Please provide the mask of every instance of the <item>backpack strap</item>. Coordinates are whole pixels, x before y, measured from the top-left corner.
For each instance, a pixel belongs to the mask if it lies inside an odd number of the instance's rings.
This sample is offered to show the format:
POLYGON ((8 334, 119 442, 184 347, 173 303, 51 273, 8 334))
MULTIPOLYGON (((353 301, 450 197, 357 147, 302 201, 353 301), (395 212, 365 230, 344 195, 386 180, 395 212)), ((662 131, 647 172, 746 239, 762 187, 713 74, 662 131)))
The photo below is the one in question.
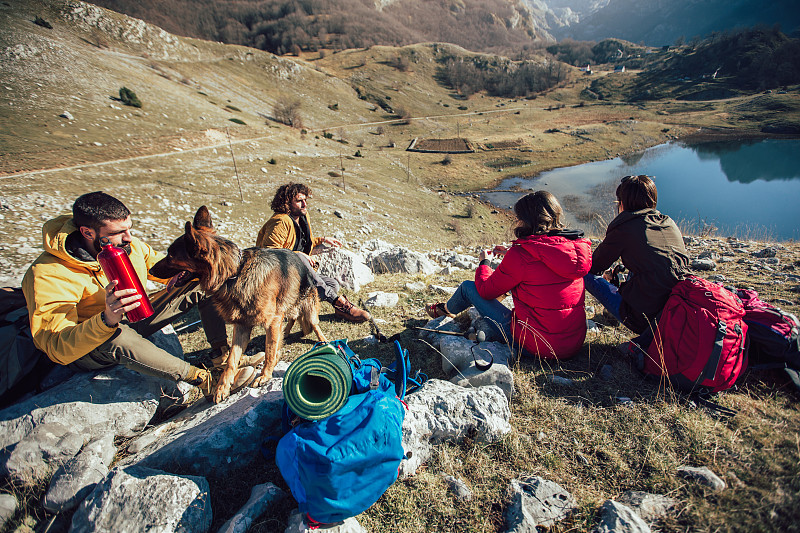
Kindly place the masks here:
POLYGON ((727 323, 723 320, 719 318, 718 322, 714 344, 711 354, 703 370, 699 375, 695 383, 695 386, 699 384, 706 379, 714 379, 722 354, 724 339, 727 333, 727 323))

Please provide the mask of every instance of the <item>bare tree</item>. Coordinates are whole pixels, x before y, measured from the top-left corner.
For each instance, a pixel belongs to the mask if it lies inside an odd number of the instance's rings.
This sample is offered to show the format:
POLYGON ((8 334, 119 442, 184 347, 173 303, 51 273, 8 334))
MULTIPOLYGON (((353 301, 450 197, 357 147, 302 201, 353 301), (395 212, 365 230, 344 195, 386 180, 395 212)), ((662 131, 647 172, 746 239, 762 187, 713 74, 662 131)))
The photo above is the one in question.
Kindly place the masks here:
POLYGON ((273 116, 276 121, 295 128, 303 128, 302 118, 300 113, 301 101, 294 97, 287 95, 280 95, 273 107, 273 116))

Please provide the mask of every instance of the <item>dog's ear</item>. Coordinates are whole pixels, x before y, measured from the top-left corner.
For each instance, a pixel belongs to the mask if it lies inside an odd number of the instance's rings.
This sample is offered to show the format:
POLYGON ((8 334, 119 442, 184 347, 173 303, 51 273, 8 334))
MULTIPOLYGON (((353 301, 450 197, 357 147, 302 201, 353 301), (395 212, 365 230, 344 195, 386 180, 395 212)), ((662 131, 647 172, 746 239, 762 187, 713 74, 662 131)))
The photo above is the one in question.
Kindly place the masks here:
POLYGON ((197 237, 196 232, 191 223, 187 221, 185 225, 185 230, 184 241, 186 245, 186 249, 189 254, 192 255, 196 252, 198 243, 197 242, 197 237))
POLYGON ((191 223, 187 221, 185 227, 185 231, 184 240, 187 253, 191 256, 197 258, 201 258, 206 256, 208 252, 208 245, 207 241, 212 238, 203 233, 206 230, 196 230, 191 223))
POLYGON ((200 230, 213 231, 213 226, 210 214, 206 206, 202 205, 197 211, 194 218, 193 225, 195 229, 200 230))

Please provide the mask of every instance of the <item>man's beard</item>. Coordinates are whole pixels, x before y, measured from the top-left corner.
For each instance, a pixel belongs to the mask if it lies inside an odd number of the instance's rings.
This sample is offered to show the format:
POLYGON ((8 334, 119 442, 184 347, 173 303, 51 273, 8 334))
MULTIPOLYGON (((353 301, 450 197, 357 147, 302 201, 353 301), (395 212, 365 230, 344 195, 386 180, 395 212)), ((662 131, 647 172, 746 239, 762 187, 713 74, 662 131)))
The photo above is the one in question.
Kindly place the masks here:
MULTIPOLYGON (((102 250, 102 245, 99 238, 95 238, 93 242, 93 246, 98 253, 102 250)), ((131 255, 131 247, 130 243, 125 243, 117 247, 123 249, 127 255, 131 255)))

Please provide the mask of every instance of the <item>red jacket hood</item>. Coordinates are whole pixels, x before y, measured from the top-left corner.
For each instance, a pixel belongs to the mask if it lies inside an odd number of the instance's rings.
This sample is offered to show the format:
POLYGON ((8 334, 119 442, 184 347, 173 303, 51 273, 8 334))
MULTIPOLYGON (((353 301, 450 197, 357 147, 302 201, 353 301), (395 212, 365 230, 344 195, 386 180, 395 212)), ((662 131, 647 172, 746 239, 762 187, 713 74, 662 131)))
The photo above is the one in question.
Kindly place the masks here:
POLYGON ((523 256, 535 261, 542 261, 556 274, 566 279, 576 279, 585 275, 591 266, 591 244, 588 239, 580 238, 571 238, 559 235, 534 235, 513 241, 512 247, 517 247, 523 256))

